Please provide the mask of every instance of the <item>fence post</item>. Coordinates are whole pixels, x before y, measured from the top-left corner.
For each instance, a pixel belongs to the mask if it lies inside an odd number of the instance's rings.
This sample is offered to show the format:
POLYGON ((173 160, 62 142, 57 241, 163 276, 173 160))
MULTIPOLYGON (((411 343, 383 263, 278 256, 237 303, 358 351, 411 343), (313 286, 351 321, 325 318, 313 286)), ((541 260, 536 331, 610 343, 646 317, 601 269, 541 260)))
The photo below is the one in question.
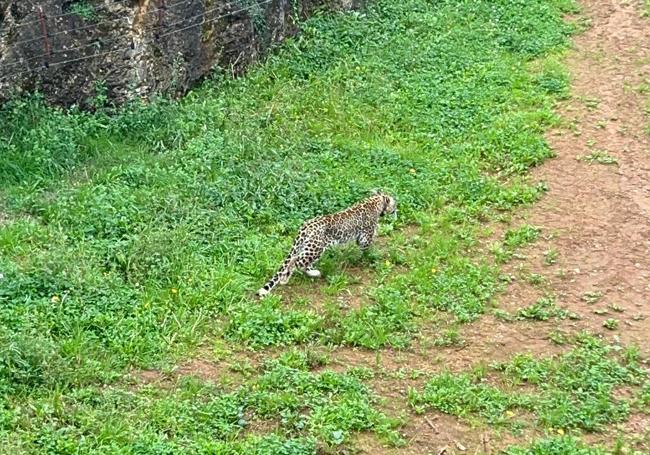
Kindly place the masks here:
POLYGON ((51 54, 50 53, 51 48, 48 37, 46 23, 45 18, 42 7, 39 4, 38 8, 39 20, 41 32, 43 37, 43 41, 45 54, 45 67, 49 69, 49 63, 51 54))

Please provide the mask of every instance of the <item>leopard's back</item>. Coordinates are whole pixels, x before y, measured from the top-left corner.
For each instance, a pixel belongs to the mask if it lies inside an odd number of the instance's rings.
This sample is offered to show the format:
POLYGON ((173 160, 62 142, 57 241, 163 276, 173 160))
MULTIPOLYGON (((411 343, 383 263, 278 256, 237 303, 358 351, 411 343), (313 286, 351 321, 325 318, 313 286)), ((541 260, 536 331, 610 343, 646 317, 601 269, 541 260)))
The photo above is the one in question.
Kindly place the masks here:
POLYGON ((328 245, 347 242, 355 240, 358 235, 367 230, 376 228, 380 214, 378 198, 369 198, 346 209, 336 213, 313 218, 304 223, 300 229, 298 237, 321 239, 328 245))

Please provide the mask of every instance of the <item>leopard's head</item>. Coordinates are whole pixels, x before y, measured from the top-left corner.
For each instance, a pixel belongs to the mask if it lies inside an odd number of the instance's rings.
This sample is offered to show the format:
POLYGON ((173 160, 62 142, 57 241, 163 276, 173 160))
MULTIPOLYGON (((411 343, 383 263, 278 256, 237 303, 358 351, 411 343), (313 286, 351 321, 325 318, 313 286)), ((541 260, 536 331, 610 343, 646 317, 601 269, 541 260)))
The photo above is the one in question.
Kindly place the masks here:
POLYGON ((391 196, 385 193, 380 193, 382 200, 382 210, 380 214, 381 216, 389 214, 396 214, 396 200, 391 196))

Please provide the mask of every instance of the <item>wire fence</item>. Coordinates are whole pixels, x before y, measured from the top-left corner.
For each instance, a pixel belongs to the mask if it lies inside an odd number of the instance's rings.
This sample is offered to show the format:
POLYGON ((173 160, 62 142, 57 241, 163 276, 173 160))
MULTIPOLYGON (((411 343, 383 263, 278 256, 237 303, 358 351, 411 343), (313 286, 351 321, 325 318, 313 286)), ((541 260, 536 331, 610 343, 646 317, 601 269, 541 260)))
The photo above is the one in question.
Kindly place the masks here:
MULTIPOLYGON (((15 47, 42 40, 44 49, 42 54, 3 65, 2 70, 9 68, 16 68, 16 70, 5 74, 0 78, 0 82, 25 74, 40 70, 54 68, 89 59, 103 57, 121 52, 127 53, 134 50, 133 44, 127 48, 115 41, 107 45, 98 40, 75 47, 57 49, 52 47, 52 37, 64 34, 74 33, 95 28, 99 29, 102 25, 126 20, 125 16, 92 23, 86 26, 71 28, 50 33, 45 25, 46 20, 65 17, 76 13, 69 12, 55 16, 45 17, 38 8, 34 10, 39 19, 18 25, 40 24, 41 36, 11 43, 15 47), (99 51, 103 48, 107 50, 60 61, 50 62, 53 56, 84 50, 94 47, 99 51), (30 67, 30 61, 45 60, 43 64, 30 67)), ((209 16, 225 9, 230 9, 237 6, 237 2, 233 2, 204 10, 199 14, 166 24, 164 24, 161 15, 183 4, 189 5, 194 0, 182 0, 168 5, 162 0, 158 0, 158 6, 143 13, 139 17, 145 17, 155 13, 159 14, 158 20, 159 24, 146 30, 149 33, 153 33, 157 40, 232 16, 259 8, 275 0, 263 0, 209 18, 209 16)), ((107 6, 98 4, 92 11, 97 11, 107 6)), ((127 0, 114 0, 118 3, 122 3, 127 0)))
MULTIPOLYGON (((69 10, 68 12, 56 15, 49 16, 48 19, 53 20, 60 19, 65 17, 74 16, 79 16, 81 11, 82 11, 88 14, 93 14, 103 9, 107 9, 108 5, 106 4, 102 4, 94 7, 87 7, 83 10, 69 10)), ((36 19, 34 20, 20 23, 15 26, 19 28, 38 23, 41 19, 36 19)), ((113 4, 122 4, 131 0, 113 0, 113 4)), ((36 13, 35 9, 30 13, 36 13)), ((183 0, 188 1, 190 0, 183 0)))

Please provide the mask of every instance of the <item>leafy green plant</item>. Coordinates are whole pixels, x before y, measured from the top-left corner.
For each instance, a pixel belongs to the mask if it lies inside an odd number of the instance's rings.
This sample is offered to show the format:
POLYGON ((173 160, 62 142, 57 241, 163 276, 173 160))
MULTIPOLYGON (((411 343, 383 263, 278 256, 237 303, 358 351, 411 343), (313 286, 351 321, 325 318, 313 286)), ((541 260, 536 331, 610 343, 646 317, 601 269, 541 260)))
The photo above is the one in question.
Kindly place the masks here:
POLYGON ((232 309, 230 322, 226 329, 226 336, 232 339, 245 341, 253 347, 272 346, 305 341, 314 335, 320 324, 320 318, 312 312, 308 311, 283 310, 280 306, 280 302, 276 299, 267 298, 260 302, 258 306, 252 307, 247 305, 232 309))
POLYGON ((508 322, 511 322, 515 320, 515 317, 510 313, 504 310, 499 309, 495 309, 493 312, 494 315, 497 319, 508 322))
POLYGON ((8 428, 19 433, 32 432, 39 437, 25 443, 24 448, 31 452, 46 451, 51 447, 64 447, 86 453, 100 453, 107 450, 141 449, 154 447, 160 450, 202 454, 207 449, 230 453, 274 453, 278 450, 293 453, 314 453, 317 439, 333 446, 349 445, 350 434, 355 431, 371 431, 390 444, 400 444, 400 438, 395 429, 398 423, 376 409, 374 396, 354 373, 310 373, 301 365, 297 368, 289 366, 286 358, 280 361, 271 361, 251 382, 226 393, 209 383, 194 379, 179 379, 173 391, 152 387, 131 391, 95 388, 80 389, 63 402, 47 396, 35 401, 37 412, 28 417, 29 410, 17 409, 17 419, 8 422, 8 428), (237 438, 246 428, 260 424, 272 425, 277 429, 267 434, 237 438), (89 438, 77 437, 88 427, 105 437, 89 438), (61 421, 57 416, 69 416, 61 421))
POLYGON ((590 164, 594 164, 594 163, 606 165, 618 165, 618 162, 616 158, 610 155, 607 151, 599 150, 593 150, 590 154, 580 157, 579 156, 579 160, 584 161, 590 164))
POLYGON ((528 225, 524 225, 516 229, 511 229, 506 232, 504 238, 503 245, 494 249, 493 251, 496 257, 497 262, 502 263, 508 262, 515 254, 516 250, 528 244, 535 242, 538 238, 541 231, 539 228, 528 225))
POLYGON ((568 82, 563 75, 550 74, 546 73, 547 74, 542 74, 537 78, 537 82, 542 89, 549 93, 566 96, 568 89, 568 82))
POLYGON ((581 300, 588 304, 594 304, 598 302, 602 297, 603 293, 599 291, 589 291, 582 295, 581 300))
POLYGON ((610 330, 616 330, 618 327, 619 322, 617 319, 609 318, 603 322, 603 327, 604 327, 610 330))
POLYGON ((508 230, 505 234, 504 244, 510 248, 518 248, 534 242, 538 239, 541 231, 541 229, 537 227, 528 225, 524 225, 516 229, 508 230))
POLYGON ((642 405, 642 406, 646 413, 650 413, 650 381, 646 381, 644 384, 640 394, 640 401, 642 405))
POLYGON ((385 346, 405 347, 409 341, 407 334, 414 330, 413 319, 413 313, 406 296, 394 290, 385 288, 378 288, 375 294, 376 303, 361 308, 357 311, 350 312, 341 322, 341 337, 344 342, 354 345, 369 348, 377 348, 385 346))
POLYGON ((76 15, 88 21, 97 21, 97 13, 91 4, 84 0, 78 0, 71 3, 66 9, 67 11, 76 15))
POLYGON ((531 273, 527 275, 526 280, 526 281, 532 285, 537 286, 544 284, 545 280, 544 276, 540 274, 535 273, 531 273))
POLYGON ((458 329, 456 328, 449 328, 442 331, 441 335, 436 338, 433 343, 436 346, 443 346, 445 347, 463 345, 463 340, 458 329))
POLYGON ((552 329, 549 334, 549 338, 554 344, 558 345, 562 345, 567 344, 569 340, 568 339, 567 334, 557 329, 552 329))
POLYGON ((432 378, 421 392, 409 389, 409 402, 417 412, 424 412, 427 407, 432 407, 446 413, 461 416, 466 416, 475 412, 493 423, 502 422, 507 410, 524 404, 519 398, 510 396, 496 388, 475 380, 469 375, 453 375, 449 373, 443 373, 432 378))
POLYGON ((548 266, 558 263, 557 262, 559 254, 557 250, 553 248, 551 248, 544 253, 544 264, 548 266))
POLYGON ((517 318, 521 320, 528 319, 545 321, 551 318, 564 319, 570 315, 568 311, 557 306, 553 298, 549 297, 544 297, 528 307, 519 309, 517 312, 517 318))

